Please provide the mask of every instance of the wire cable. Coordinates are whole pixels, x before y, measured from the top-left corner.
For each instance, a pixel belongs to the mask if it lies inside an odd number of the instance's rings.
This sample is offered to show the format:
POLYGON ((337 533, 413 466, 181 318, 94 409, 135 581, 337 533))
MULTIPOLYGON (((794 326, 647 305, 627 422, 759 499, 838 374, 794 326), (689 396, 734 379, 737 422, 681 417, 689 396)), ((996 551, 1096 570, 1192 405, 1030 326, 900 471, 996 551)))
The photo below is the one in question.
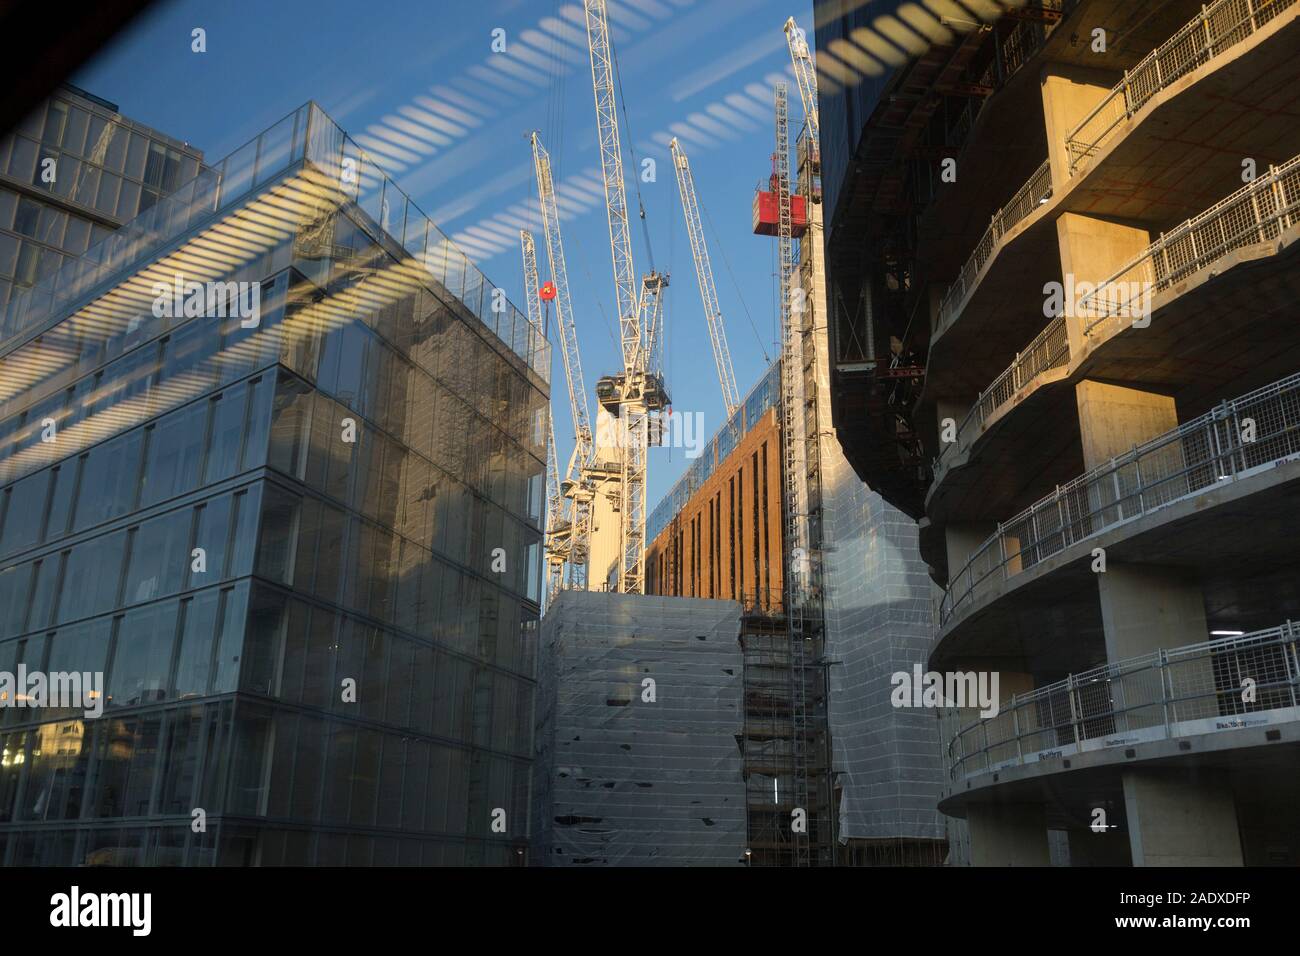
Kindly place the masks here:
POLYGON ((702 211, 710 229, 714 235, 714 248, 719 249, 729 276, 748 319, 752 331, 763 355, 766 363, 770 365, 771 358, 766 349, 735 275, 726 252, 726 247, 721 240, 721 236, 712 221, 706 206, 697 194, 696 201, 702 211))
POLYGON ((619 64, 612 37, 609 42, 611 60, 614 68, 615 79, 624 120, 625 135, 623 139, 626 143, 631 159, 631 165, 634 185, 638 202, 639 213, 651 271, 655 271, 654 255, 647 220, 646 212, 639 186, 640 182, 639 168, 637 162, 633 135, 623 92, 619 64))

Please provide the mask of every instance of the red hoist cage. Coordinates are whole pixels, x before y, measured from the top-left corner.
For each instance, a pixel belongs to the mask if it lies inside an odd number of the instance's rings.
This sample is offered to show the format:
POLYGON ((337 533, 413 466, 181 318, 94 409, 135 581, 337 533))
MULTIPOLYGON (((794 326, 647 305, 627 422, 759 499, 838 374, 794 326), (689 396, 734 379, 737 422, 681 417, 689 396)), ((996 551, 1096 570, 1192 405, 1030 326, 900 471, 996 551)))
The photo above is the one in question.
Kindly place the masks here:
MULTIPOLYGON (((753 202, 753 232, 758 235, 775 236, 779 235, 779 195, 775 168, 776 158, 773 154, 773 171, 769 179, 768 190, 756 190, 753 202)), ((790 196, 792 236, 796 238, 801 237, 807 230, 808 222, 805 197, 792 191, 790 196)))
POLYGON ((541 303, 543 315, 543 328, 549 328, 549 313, 550 303, 557 298, 557 287, 553 281, 546 281, 539 286, 536 291, 537 296, 541 303))

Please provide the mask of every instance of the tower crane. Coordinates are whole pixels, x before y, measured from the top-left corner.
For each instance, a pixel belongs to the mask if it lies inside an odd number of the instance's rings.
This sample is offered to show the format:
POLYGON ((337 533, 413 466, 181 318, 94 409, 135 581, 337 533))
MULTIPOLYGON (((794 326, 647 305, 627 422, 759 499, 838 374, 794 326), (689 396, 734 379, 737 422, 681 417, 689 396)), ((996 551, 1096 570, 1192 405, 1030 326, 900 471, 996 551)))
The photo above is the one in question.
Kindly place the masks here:
POLYGON ((643 276, 639 294, 635 286, 621 143, 618 126, 613 47, 610 41, 606 0, 583 0, 591 66, 599 145, 610 240, 623 365, 621 374, 603 377, 597 384, 597 397, 604 409, 619 420, 619 485, 615 503, 619 513, 619 590, 626 593, 644 593, 644 568, 646 501, 646 472, 650 416, 669 404, 661 376, 652 370, 651 349, 656 343, 662 291, 669 278, 653 271, 643 276))
POLYGON ((548 408, 547 427, 546 493, 547 498, 545 536, 546 566, 546 598, 548 605, 563 586, 567 561, 570 551, 568 533, 572 527, 571 516, 565 512, 565 500, 562 496, 554 438, 554 427, 552 417, 548 408))
POLYGON ((575 446, 560 484, 560 494, 571 502, 571 517, 567 529, 562 522, 553 543, 569 563, 571 586, 586 590, 592 511, 595 489, 588 470, 593 456, 594 445, 587 405, 585 385, 574 322, 550 159, 536 132, 530 136, 548 259, 555 292, 556 320, 575 435, 575 446))
MULTIPOLYGON (((554 439, 553 419, 548 407, 546 425, 546 510, 545 517, 546 597, 549 604, 563 583, 570 550, 571 507, 566 511, 566 500, 562 497, 554 439)), ((520 236, 528 316, 534 328, 546 329, 541 302, 534 237, 530 231, 520 229, 520 236)))
POLYGON ((680 194, 683 211, 692 251, 695 269, 728 419, 732 416, 739 404, 739 396, 725 334, 722 314, 717 295, 689 162, 676 137, 669 143, 680 194))

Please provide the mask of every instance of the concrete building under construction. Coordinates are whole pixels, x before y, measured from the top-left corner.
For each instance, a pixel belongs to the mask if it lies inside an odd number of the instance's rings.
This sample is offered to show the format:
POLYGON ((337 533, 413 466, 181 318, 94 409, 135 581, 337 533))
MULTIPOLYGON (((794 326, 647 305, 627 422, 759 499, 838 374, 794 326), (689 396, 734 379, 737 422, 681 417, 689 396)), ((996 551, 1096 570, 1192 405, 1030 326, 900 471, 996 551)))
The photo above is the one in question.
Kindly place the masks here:
POLYGON ((1173 0, 1139 4, 1110 0, 1053 0, 984 6, 989 22, 817 0, 817 44, 824 120, 835 428, 858 474, 921 523, 920 550, 942 592, 923 659, 936 671, 1000 675, 1002 706, 990 715, 965 706, 948 712, 941 737, 946 779, 940 803, 967 863, 1046 866, 1063 836, 1073 865, 1271 865, 1300 863, 1300 730, 1296 538, 1300 484, 1300 341, 1294 322, 1300 201, 1299 4, 1293 0, 1173 0))

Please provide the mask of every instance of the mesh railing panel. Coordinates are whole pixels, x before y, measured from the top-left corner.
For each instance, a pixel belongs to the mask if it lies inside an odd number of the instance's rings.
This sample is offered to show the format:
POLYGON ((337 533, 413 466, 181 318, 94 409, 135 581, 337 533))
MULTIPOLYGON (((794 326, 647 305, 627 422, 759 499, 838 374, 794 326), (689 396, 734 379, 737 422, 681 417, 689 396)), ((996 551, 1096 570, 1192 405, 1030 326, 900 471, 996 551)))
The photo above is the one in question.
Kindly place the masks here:
POLYGON ((1029 345, 1016 359, 980 396, 956 429, 955 441, 948 444, 938 458, 939 462, 953 448, 965 448, 976 438, 985 424, 1023 388, 1045 371, 1068 364, 1069 358, 1068 338, 1064 318, 1057 316, 1029 345))
POLYGON ((938 328, 945 328, 954 320, 957 308, 975 286, 981 271, 990 259, 1003 236, 1052 195, 1050 167, 1046 160, 1031 177, 993 217, 955 281, 945 294, 939 308, 938 328))
POLYGON ((998 528, 953 577, 938 609, 940 627, 946 625, 960 608, 969 608, 987 586, 1022 572, 1085 539, 1119 523, 1146 514, 1257 467, 1272 464, 1300 453, 1300 372, 1233 401, 1226 401, 1211 411, 1091 471, 1056 490, 998 528))
POLYGON ((1210 5, 1135 66, 1066 137, 1070 174, 1074 175, 1080 165, 1106 145, 1125 121, 1137 112, 1162 90, 1220 54, 1248 38, 1297 0, 1219 0, 1210 5))
POLYGON ((1296 651, 1300 629, 1289 622, 1281 627, 1169 650, 1103 666, 1010 699, 996 715, 963 724, 958 711, 945 715, 946 754, 952 779, 979 774, 1009 762, 1024 762, 1026 757, 1081 742, 1183 722, 1292 708, 1300 702, 1300 657, 1296 651))
POLYGON ((1163 291, 1238 249, 1260 243, 1274 241, 1295 224, 1300 204, 1300 157, 1295 157, 1231 194, 1219 203, 1160 237, 1115 274, 1103 280, 1093 292, 1081 297, 1077 306, 1080 315, 1095 320, 1084 328, 1089 335, 1109 335, 1114 329, 1113 318, 1138 318, 1149 314, 1150 303, 1146 299, 1152 292, 1163 291), (1136 308, 1135 297, 1143 297, 1143 309, 1136 308))

